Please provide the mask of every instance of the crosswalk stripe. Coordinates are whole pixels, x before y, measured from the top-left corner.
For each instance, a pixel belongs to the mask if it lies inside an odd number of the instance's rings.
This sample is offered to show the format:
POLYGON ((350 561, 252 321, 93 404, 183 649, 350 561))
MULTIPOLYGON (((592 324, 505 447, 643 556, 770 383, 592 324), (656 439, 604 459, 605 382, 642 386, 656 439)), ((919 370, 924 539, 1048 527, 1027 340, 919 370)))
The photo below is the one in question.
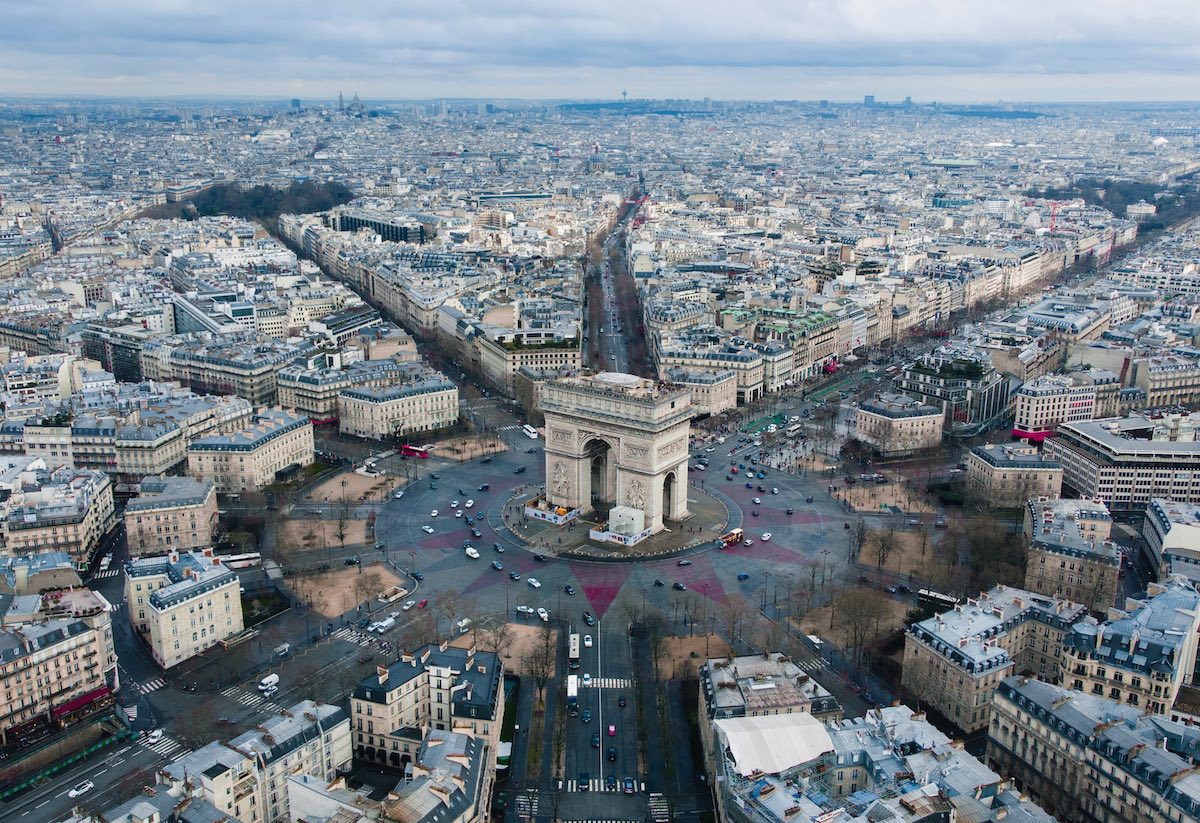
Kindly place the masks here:
POLYGON ((162 678, 154 678, 156 679, 143 683, 137 685, 138 691, 143 694, 149 694, 165 686, 167 682, 162 678))
POLYGON ((135 706, 126 707, 125 706, 123 710, 127 716, 131 721, 136 719, 138 715, 138 709, 137 705, 133 705, 135 706))
POLYGON ((593 678, 587 686, 593 688, 604 688, 617 689, 630 688, 632 684, 631 680, 626 678, 612 678, 602 677, 600 678, 593 678))
MULTIPOLYGON (((589 778, 587 791, 600 792, 606 791, 605 786, 605 780, 601 778, 589 778)), ((577 780, 569 778, 566 782, 566 791, 571 792, 576 792, 581 791, 577 780)), ((623 790, 622 780, 618 780, 612 792, 621 793, 623 790)))
POLYGON ((191 753, 192 753, 192 749, 185 749, 173 755, 170 759, 174 762, 191 753))
POLYGON ((121 571, 118 569, 107 569, 109 570, 100 571, 92 575, 91 579, 103 579, 112 577, 117 575, 121 571))

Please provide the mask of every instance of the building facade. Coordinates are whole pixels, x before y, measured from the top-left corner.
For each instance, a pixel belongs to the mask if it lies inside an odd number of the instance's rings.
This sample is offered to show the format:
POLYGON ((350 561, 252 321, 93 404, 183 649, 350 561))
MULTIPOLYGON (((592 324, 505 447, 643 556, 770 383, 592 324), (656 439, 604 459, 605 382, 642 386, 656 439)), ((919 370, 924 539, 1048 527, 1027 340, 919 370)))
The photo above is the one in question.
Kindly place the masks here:
POLYGON ((906 395, 882 394, 870 400, 864 401, 856 411, 856 439, 884 458, 901 457, 940 446, 944 427, 944 415, 940 408, 925 405, 906 395))
POLYGON ((1104 611, 1116 603, 1123 552, 1111 539, 1112 519, 1103 502, 1039 497, 1028 500, 1025 509, 1025 535, 1030 544, 1026 564, 1025 587, 1030 591, 1080 603, 1090 611, 1104 611))
POLYGON ((1063 469, 1059 463, 1038 453, 1036 447, 1015 444, 991 445, 975 447, 966 456, 966 493, 969 500, 984 503, 991 507, 1015 508, 1024 506, 1030 498, 1042 497, 1057 498, 1062 488, 1063 469))
POLYGON ((127 542, 131 556, 160 555, 171 550, 180 551, 202 550, 211 546, 218 515, 215 484, 210 480, 185 477, 152 477, 145 479, 139 486, 139 496, 126 503, 124 515, 127 542))
POLYGON ((382 439, 437 431, 456 424, 459 416, 459 398, 457 386, 439 374, 429 374, 397 384, 381 388, 348 388, 339 393, 337 405, 340 432, 369 439, 382 439))
POLYGON ((246 428, 228 434, 207 436, 193 441, 188 450, 188 475, 213 480, 218 492, 233 493, 258 490, 276 481, 276 473, 294 466, 307 466, 314 461, 313 429, 311 421, 306 417, 276 409, 259 409, 246 428))

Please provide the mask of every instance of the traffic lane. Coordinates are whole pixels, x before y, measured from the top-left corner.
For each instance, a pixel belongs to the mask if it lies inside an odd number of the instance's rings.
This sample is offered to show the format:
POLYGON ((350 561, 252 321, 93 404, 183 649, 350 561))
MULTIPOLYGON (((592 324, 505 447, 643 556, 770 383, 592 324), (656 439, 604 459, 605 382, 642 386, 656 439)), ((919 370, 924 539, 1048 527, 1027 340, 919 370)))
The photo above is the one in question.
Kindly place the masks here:
POLYGON ((97 811, 112 806, 126 799, 127 793, 120 785, 130 775, 143 773, 147 776, 146 785, 153 785, 155 769, 167 760, 151 750, 137 743, 129 742, 102 759, 96 759, 56 776, 50 785, 21 794, 0 805, 0 812, 5 820, 26 821, 59 820, 68 817, 76 805, 97 811), (91 780, 96 787, 79 799, 68 798, 69 791, 84 780, 91 780))

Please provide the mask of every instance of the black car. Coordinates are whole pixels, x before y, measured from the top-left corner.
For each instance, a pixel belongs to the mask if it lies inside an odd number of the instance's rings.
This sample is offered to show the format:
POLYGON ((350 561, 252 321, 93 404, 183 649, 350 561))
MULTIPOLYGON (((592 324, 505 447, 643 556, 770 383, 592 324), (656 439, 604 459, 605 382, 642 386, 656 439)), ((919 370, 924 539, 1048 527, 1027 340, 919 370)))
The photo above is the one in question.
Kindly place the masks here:
POLYGON ((410 572, 411 578, 418 581, 421 581, 425 578, 422 572, 414 570, 410 572))
POLYGON ((349 566, 358 565, 359 563, 358 559, 354 558, 344 558, 344 565, 349 566))
POLYGON ((523 473, 527 471, 527 467, 522 465, 515 468, 513 472, 515 474, 519 474, 523 473))
POLYGON ((657 587, 662 587, 666 584, 660 579, 656 579, 653 584, 657 587))
POLYGON ((580 772, 577 787, 578 791, 583 792, 590 790, 590 777, 588 772, 580 772))
POLYGON ((439 475, 435 473, 432 473, 429 475, 432 480, 436 480, 441 479, 439 475))
POLYGON ((479 486, 477 490, 481 492, 488 491, 490 487, 490 483, 484 483, 479 486))
POLYGON ((594 626, 596 621, 593 615, 590 612, 586 611, 583 614, 583 619, 587 626, 594 626))
POLYGON ((606 757, 609 762, 615 762, 617 758, 617 751, 615 747, 609 746, 606 751, 606 757))
POLYGON ((787 514, 790 515, 794 514, 794 509, 789 507, 786 511, 787 514))
POLYGON ((485 457, 479 462, 484 463, 491 463, 493 458, 489 456, 490 457, 485 457))
POLYGON ((500 553, 504 553, 505 549, 501 543, 495 542, 493 544, 493 548, 496 552, 500 553))
POLYGON ((520 580, 521 576, 519 572, 514 571, 509 573, 509 578, 515 581, 520 580))
POLYGON ((543 562, 541 563, 547 562, 547 558, 541 554, 534 554, 534 560, 538 562, 543 562))
POLYGON ((439 485, 435 482, 431 482, 430 485, 430 489, 433 490, 437 490, 439 485))
POLYGON ((570 585, 565 585, 564 588, 565 593, 569 595, 575 595, 576 591, 574 587, 570 585))
POLYGON ((618 700, 618 706, 622 708, 626 707, 627 703, 627 698, 623 695, 621 695, 618 700))
POLYGON ((609 774, 606 778, 605 786, 607 791, 616 791, 618 782, 615 775, 609 774))
POLYGON ((677 591, 685 591, 687 587, 681 582, 675 582, 672 588, 677 591))
POLYGON ((536 453, 537 449, 534 447, 532 447, 525 450, 526 455, 527 454, 532 454, 536 453))
POLYGON ((478 539, 482 537, 481 531, 476 528, 472 528, 470 533, 471 533, 473 537, 478 539))
POLYGON ((599 749, 600 747, 600 735, 598 731, 592 735, 592 740, 591 744, 592 748, 599 749))

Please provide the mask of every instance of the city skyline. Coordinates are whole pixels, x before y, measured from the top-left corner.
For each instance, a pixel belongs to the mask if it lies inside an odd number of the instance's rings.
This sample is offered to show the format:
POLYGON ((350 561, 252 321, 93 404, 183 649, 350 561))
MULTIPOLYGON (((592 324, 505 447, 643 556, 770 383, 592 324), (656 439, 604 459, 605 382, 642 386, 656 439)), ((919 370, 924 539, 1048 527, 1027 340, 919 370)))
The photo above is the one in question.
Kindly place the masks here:
POLYGON ((733 9, 715 4, 660 2, 650 7, 624 2, 580 9, 542 2, 509 3, 501 10, 469 0, 448 11, 411 4, 358 3, 334 10, 313 4, 153 3, 125 2, 112 6, 68 1, 49 7, 24 2, 6 7, 0 39, 0 94, 22 96, 228 97, 334 99, 339 90, 368 99, 458 98, 617 99, 625 89, 631 98, 790 99, 852 101, 861 99, 966 102, 1005 100, 1035 102, 1186 101, 1200 88, 1200 56, 1195 48, 1200 21, 1182 2, 1133 7, 1112 2, 1041 5, 1026 1, 979 8, 932 0, 901 6, 871 2, 749 3, 733 9))

